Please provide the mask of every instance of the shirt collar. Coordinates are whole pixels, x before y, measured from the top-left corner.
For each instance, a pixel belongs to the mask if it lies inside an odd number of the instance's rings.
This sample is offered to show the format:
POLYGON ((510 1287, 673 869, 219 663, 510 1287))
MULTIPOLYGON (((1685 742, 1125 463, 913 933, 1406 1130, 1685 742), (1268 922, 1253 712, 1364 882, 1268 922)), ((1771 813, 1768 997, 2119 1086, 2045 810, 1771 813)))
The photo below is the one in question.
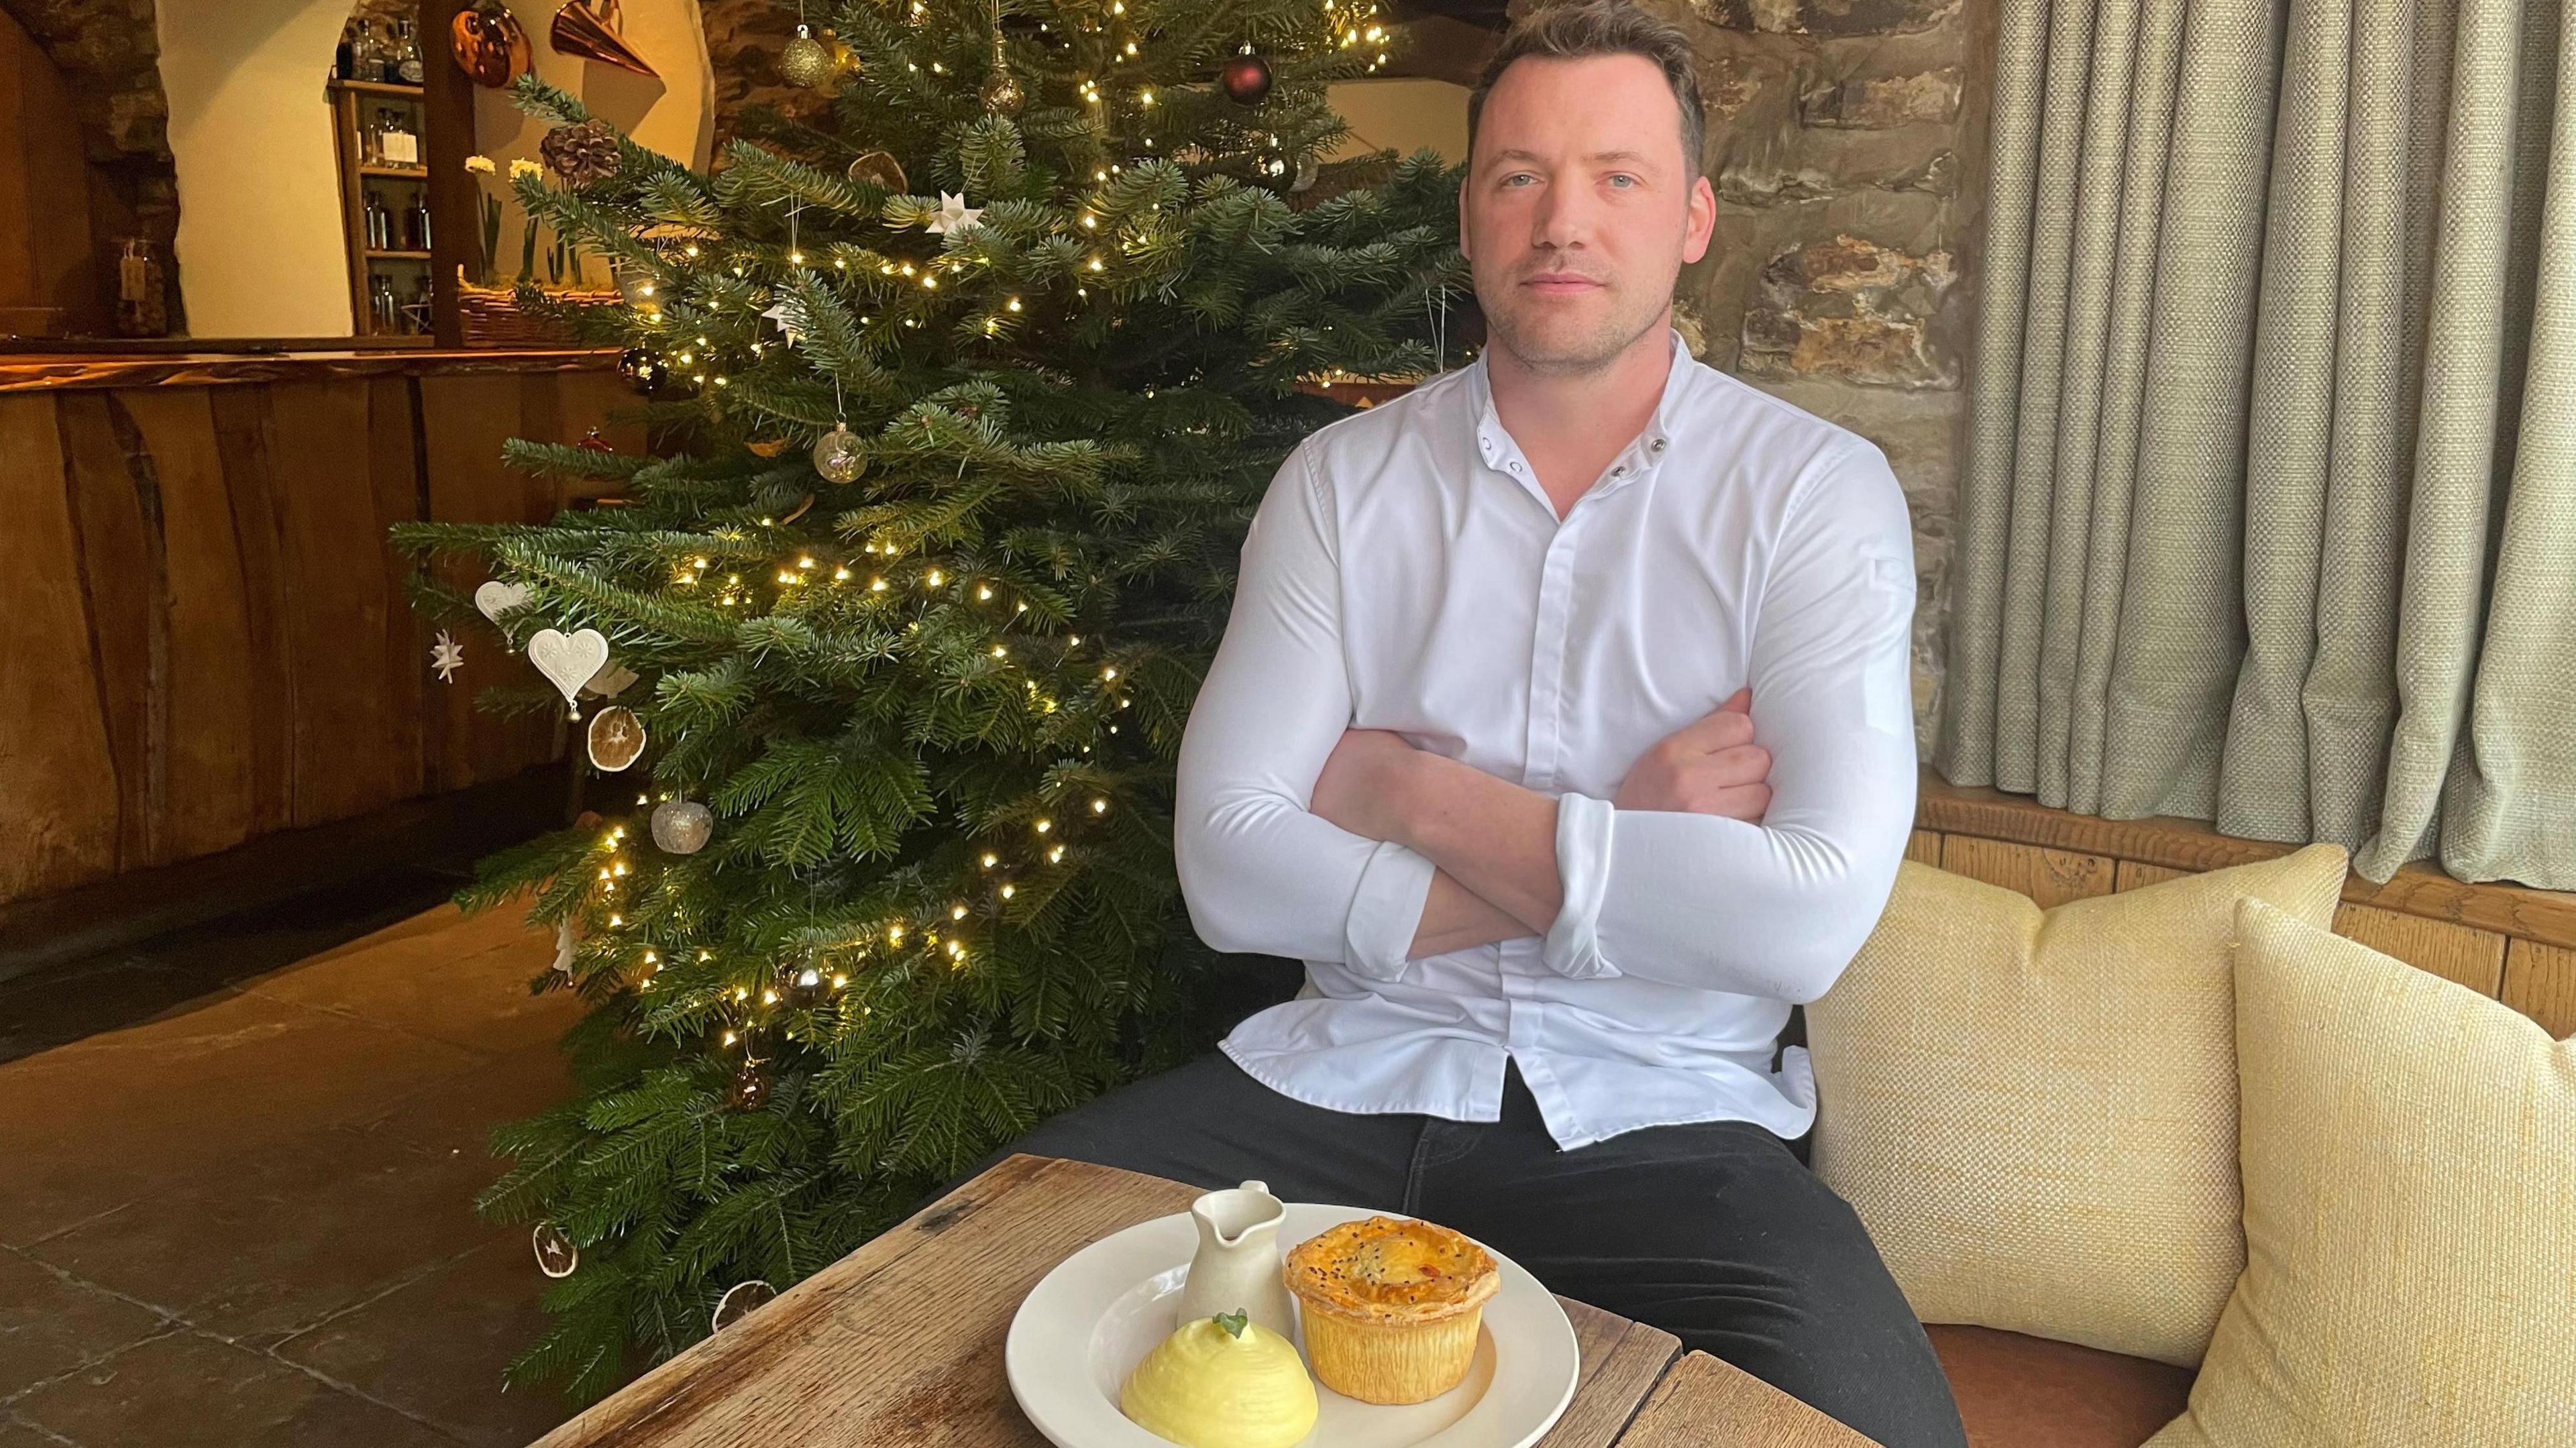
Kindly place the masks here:
MULTIPOLYGON (((1668 327, 1667 336, 1672 355, 1668 378, 1651 417, 1628 451, 1615 466, 1627 469, 1604 481, 1604 488, 1632 478, 1663 459, 1669 449, 1681 394, 1688 381, 1688 368, 1694 361, 1679 330, 1668 327)), ((1465 370, 1475 432, 1474 447, 1489 464, 1501 468, 1504 457, 1519 450, 1500 421, 1491 393, 1486 362, 1491 353, 1490 342, 1465 370)))

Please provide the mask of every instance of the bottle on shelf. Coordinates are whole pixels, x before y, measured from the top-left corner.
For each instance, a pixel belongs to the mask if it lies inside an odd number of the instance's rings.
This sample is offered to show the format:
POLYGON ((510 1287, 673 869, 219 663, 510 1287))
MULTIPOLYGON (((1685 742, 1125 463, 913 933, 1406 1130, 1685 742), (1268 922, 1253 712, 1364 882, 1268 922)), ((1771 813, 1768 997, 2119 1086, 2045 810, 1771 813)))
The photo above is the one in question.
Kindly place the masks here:
POLYGON ((370 276, 370 300, 371 324, 368 330, 377 333, 389 333, 397 330, 399 318, 398 304, 390 277, 380 272, 370 276))
POLYGON ((410 204, 407 209, 409 242, 409 249, 425 252, 432 250, 431 220, 424 190, 415 186, 410 204))
POLYGON ((381 78, 383 71, 383 52, 373 22, 363 17, 352 20, 354 34, 352 42, 351 75, 353 79, 372 81, 381 78))
POLYGON ((353 16, 344 26, 343 32, 335 49, 333 75, 340 80, 354 79, 356 72, 356 37, 358 22, 353 16))
POLYGON ((371 250, 389 250, 387 239, 386 212, 376 191, 370 187, 364 193, 362 216, 365 244, 371 250))
POLYGON ((407 19, 395 21, 396 33, 394 75, 388 78, 407 84, 421 84, 425 77, 425 67, 418 43, 415 22, 407 19))

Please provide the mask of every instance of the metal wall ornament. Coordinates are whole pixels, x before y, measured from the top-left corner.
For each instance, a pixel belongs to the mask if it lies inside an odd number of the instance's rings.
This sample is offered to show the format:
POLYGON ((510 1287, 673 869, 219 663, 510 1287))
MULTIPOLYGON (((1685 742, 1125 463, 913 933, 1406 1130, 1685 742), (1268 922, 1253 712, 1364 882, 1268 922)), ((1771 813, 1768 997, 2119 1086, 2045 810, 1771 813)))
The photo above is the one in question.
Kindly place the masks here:
POLYGON ((531 70, 531 47, 525 31, 514 15, 497 0, 477 0, 476 4, 458 12, 451 22, 451 52, 457 67, 477 84, 489 88, 506 88, 531 70))
POLYGON ((620 30, 621 15, 619 0, 567 0, 557 11, 550 26, 550 43, 557 52, 605 64, 658 80, 658 73, 627 43, 620 30))

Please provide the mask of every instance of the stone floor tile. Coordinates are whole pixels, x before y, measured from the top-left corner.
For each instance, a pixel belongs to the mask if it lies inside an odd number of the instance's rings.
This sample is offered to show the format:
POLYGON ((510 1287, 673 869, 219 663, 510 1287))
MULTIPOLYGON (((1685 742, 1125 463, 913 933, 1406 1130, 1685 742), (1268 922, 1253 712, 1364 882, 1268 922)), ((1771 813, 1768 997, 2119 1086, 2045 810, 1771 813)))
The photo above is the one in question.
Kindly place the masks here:
POLYGON ((0 1247, 0 1401, 91 1359, 103 1357, 162 1328, 163 1316, 91 1286, 67 1281, 59 1274, 11 1250, 0 1247))
POLYGON ((439 1426, 466 1442, 496 1448, 518 1448, 570 1416, 570 1409, 552 1387, 503 1392, 501 1374, 508 1363, 538 1339, 549 1320, 537 1303, 546 1281, 537 1271, 523 1229, 421 1279, 282 1344, 275 1353, 439 1426))
POLYGON ((484 1057, 459 1047, 288 1002, 237 993, 210 1000, 202 1009, 87 1039, 0 1066, 0 1162, 10 1163, 10 1190, 0 1193, 0 1244, 23 1245, 189 1177, 221 1172, 249 1151, 326 1126, 377 1112, 427 1083, 480 1066, 484 1057))
POLYGON ((0 1409, 0 1448, 84 1448, 73 1440, 40 1430, 31 1424, 0 1409))
POLYGON ((243 983, 249 994, 351 1014, 369 1022, 462 1046, 496 1053, 552 1044, 583 1014, 580 998, 569 990, 532 994, 529 983, 549 967, 556 947, 552 932, 527 928, 517 908, 503 907, 465 918, 451 906, 443 906, 318 956, 243 983))
POLYGON ((17 1417, 90 1448, 425 1448, 454 1448, 456 1439, 277 1360, 200 1334, 183 1331, 160 1336, 51 1382, 10 1404, 17 1417))
POLYGON ((507 1166, 488 1154, 491 1131, 499 1125, 539 1114, 572 1098, 576 1086, 563 1050, 551 1045, 514 1052, 463 1076, 429 1083, 376 1116, 351 1123, 351 1129, 399 1141, 416 1149, 442 1156, 466 1156, 488 1164, 490 1176, 497 1177, 507 1166))
POLYGON ((471 1199, 496 1173, 482 1159, 425 1154, 392 1139, 330 1128, 244 1154, 192 1179, 25 1248, 26 1254, 87 1283, 145 1302, 207 1332, 263 1348, 493 1240, 497 1230, 473 1217, 471 1199))

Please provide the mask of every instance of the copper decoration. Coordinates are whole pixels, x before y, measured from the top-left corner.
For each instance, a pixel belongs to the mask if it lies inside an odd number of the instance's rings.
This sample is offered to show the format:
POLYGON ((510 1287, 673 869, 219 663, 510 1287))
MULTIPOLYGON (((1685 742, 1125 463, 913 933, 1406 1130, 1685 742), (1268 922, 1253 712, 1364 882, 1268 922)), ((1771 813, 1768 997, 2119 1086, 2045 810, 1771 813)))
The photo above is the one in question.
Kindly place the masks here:
POLYGON ((531 48, 524 29, 507 9, 489 1, 457 12, 451 23, 451 53, 458 68, 479 85, 491 88, 508 87, 531 69, 531 48))
POLYGON ((620 68, 656 80, 659 74, 625 42, 618 28, 620 16, 618 0, 568 0, 556 13, 550 28, 550 42, 556 51, 620 68))

